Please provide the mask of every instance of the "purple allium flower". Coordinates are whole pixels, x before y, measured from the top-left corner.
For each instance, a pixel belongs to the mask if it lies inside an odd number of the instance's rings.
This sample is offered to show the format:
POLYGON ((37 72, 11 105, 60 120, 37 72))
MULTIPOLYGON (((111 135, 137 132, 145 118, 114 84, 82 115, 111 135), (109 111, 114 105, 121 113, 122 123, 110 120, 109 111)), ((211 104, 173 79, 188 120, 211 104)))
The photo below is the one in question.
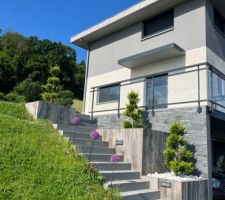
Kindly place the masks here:
POLYGON ((117 155, 112 155, 111 158, 111 162, 117 163, 118 161, 119 163, 119 156, 117 155))
POLYGON ((73 116, 71 119, 71 124, 76 125, 78 125, 80 122, 80 118, 76 116, 73 116))
POLYGON ((100 136, 98 132, 96 131, 92 131, 90 134, 90 138, 94 140, 97 140, 100 136))

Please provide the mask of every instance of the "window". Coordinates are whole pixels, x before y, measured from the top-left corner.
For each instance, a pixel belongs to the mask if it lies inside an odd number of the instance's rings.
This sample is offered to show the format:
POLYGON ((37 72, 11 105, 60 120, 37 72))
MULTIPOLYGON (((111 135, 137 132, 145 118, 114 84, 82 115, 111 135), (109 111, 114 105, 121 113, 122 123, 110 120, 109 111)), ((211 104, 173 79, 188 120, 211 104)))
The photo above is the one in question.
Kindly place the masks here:
POLYGON ((111 85, 106 87, 103 87, 99 88, 99 91, 98 102, 101 103, 116 101, 120 100, 119 99, 119 98, 120 93, 119 84, 115 85, 111 85))
POLYGON ((224 34, 225 34, 225 19, 219 12, 219 11, 214 8, 214 24, 217 29, 224 34))
POLYGON ((154 105, 155 108, 167 108, 168 100, 168 79, 167 75, 163 75, 161 76, 156 77, 153 79, 154 78, 149 78, 147 81, 147 93, 146 91, 147 97, 147 107, 150 108, 154 105), (154 88, 154 92, 153 90, 154 88))
POLYGON ((174 10, 169 10, 171 11, 167 11, 167 12, 152 18, 148 20, 144 21, 143 26, 143 35, 144 37, 159 33, 165 31, 174 27, 174 10))

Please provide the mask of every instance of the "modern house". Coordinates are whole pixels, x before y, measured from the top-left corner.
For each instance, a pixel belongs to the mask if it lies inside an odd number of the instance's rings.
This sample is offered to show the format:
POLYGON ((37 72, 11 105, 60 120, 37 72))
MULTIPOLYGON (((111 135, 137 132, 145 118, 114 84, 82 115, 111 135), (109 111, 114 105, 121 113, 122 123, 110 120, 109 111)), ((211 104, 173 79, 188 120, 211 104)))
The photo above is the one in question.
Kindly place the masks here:
POLYGON ((202 176, 208 178, 209 191, 212 192, 212 177, 221 180, 225 179, 225 0, 145 0, 98 24, 72 37, 71 42, 80 47, 86 49, 88 53, 84 100, 84 113, 98 119, 98 126, 106 128, 119 128, 121 124, 122 114, 127 102, 127 95, 132 90, 138 92, 140 100, 139 106, 145 109, 149 114, 149 121, 153 130, 167 132, 172 121, 176 119, 184 123, 188 130, 187 140, 194 145, 196 152, 197 166, 202 176))

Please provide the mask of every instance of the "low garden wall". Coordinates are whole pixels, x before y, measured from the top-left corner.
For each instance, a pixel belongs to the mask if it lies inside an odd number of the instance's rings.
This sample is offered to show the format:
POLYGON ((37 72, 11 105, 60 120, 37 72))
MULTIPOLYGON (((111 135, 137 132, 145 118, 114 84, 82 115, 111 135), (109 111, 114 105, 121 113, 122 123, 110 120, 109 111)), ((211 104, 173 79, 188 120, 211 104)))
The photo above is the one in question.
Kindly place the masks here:
POLYGON ((103 141, 109 142, 109 147, 116 148, 116 153, 124 156, 124 161, 131 163, 132 169, 140 171, 142 175, 146 175, 149 173, 153 173, 157 172, 160 173, 167 172, 163 161, 163 157, 162 152, 165 147, 166 142, 166 138, 168 134, 163 132, 150 130, 151 129, 99 129, 100 134, 102 135, 103 141))
POLYGON ((158 178, 149 176, 151 189, 159 190, 160 192, 160 199, 163 200, 208 200, 208 180, 206 179, 202 179, 200 178, 196 180, 171 180, 158 178))
POLYGON ((32 115, 34 119, 38 119, 41 118, 50 120, 52 123, 59 124, 69 124, 73 115, 75 115, 75 110, 69 107, 60 105, 52 104, 42 101, 38 101, 34 102, 28 103, 25 105, 28 112, 32 115))

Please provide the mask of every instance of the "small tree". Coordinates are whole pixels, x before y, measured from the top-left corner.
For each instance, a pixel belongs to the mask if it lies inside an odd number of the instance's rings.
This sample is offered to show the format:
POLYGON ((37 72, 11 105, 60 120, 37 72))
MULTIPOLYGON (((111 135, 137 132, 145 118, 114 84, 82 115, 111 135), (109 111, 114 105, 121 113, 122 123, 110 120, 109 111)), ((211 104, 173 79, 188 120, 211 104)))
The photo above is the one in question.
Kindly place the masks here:
POLYGON ((73 104, 73 94, 71 91, 67 90, 63 90, 63 88, 60 84, 59 73, 60 75, 60 68, 57 66, 55 66, 50 69, 50 76, 47 81, 47 84, 43 86, 43 87, 45 91, 46 92, 42 93, 42 98, 46 101, 52 103, 60 104, 64 105, 68 105, 68 106, 73 104))
POLYGON ((180 123, 176 121, 174 121, 171 126, 170 129, 169 135, 166 141, 166 148, 163 152, 163 153, 165 159, 165 163, 168 168, 169 169, 177 175, 181 175, 182 174, 186 175, 191 173, 194 169, 193 157, 194 157, 192 152, 191 151, 187 149, 188 142, 185 140, 184 135, 186 134, 186 130, 184 126, 180 123))
POLYGON ((131 119, 131 122, 127 120, 123 120, 122 124, 123 128, 142 128, 143 126, 142 113, 143 115, 144 110, 138 108, 138 104, 140 100, 139 101, 138 93, 131 91, 128 95, 129 104, 126 105, 126 108, 124 114, 127 117, 131 119))
POLYGON ((50 68, 50 75, 51 75, 47 80, 47 84, 43 86, 43 87, 45 91, 42 95, 43 99, 48 102, 53 103, 54 101, 58 96, 59 91, 63 89, 62 88, 60 85, 60 81, 59 76, 58 78, 60 72, 60 68, 57 66, 55 66, 50 68))

